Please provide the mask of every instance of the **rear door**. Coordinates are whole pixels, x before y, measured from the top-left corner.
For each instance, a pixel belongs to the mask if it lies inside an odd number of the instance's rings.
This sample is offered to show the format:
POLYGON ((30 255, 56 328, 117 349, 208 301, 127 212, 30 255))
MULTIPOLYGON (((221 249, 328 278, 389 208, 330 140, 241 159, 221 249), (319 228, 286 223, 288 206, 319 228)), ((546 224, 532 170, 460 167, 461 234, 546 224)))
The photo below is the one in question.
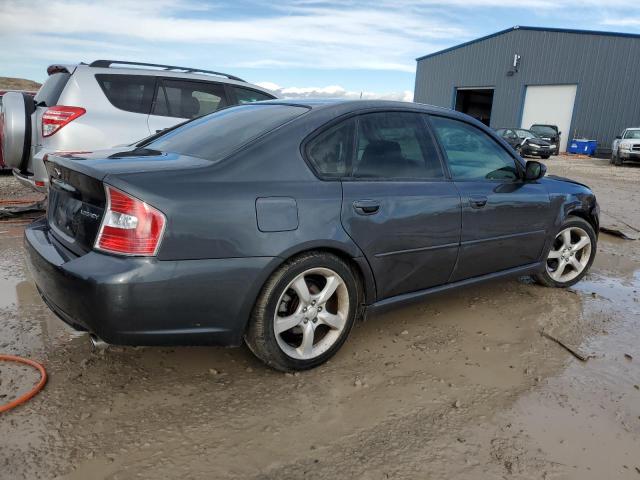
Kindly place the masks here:
POLYGON ((429 132, 421 114, 404 111, 382 111, 360 115, 352 120, 355 133, 355 147, 343 181, 343 200, 341 216, 343 227, 364 253, 375 275, 378 300, 447 283, 456 262, 461 222, 460 197, 453 183, 446 178, 434 139, 429 132))
POLYGON ((525 182, 522 178, 521 169, 509 152, 483 130, 463 121, 441 116, 432 116, 430 121, 444 151, 452 177, 462 197, 462 232, 459 258, 451 281, 460 280, 537 262, 541 255, 552 220, 549 196, 545 187, 537 181, 525 182))
POLYGON ((187 120, 214 112, 229 105, 228 98, 223 84, 212 82, 167 79, 159 78, 148 123, 149 131, 153 134, 187 120))

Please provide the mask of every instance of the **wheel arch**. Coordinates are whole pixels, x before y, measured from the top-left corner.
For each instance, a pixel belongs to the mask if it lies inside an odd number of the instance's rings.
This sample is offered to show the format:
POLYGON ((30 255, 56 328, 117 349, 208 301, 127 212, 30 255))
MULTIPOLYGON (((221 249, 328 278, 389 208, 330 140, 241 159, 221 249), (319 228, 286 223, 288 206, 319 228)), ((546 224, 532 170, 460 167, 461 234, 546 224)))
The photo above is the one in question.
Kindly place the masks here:
POLYGON ((571 216, 577 217, 582 219, 586 221, 591 225, 597 237, 599 233, 599 221, 598 216, 584 208, 576 207, 566 212, 565 219, 571 216))
POLYGON ((276 261, 270 263, 267 271, 261 277, 259 287, 253 289, 251 301, 251 308, 246 316, 243 320, 244 324, 240 330, 244 333, 248 327, 251 314, 260 295, 267 281, 275 271, 288 261, 301 255, 313 252, 321 252, 333 254, 343 260, 351 267, 359 281, 362 306, 376 302, 376 289, 374 276, 366 258, 362 255, 353 256, 354 253, 360 253, 359 249, 350 249, 339 243, 322 243, 314 244, 302 245, 297 248, 288 250, 283 254, 278 257, 276 261))

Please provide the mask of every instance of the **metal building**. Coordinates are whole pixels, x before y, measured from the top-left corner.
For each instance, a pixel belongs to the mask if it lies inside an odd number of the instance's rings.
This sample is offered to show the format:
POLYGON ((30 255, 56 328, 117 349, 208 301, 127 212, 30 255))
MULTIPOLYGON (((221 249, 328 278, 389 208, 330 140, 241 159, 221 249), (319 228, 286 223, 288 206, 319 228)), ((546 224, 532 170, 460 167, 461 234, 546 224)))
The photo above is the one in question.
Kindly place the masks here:
POLYGON ((561 151, 566 151, 567 139, 586 138, 598 140, 600 154, 609 155, 612 141, 625 127, 640 126, 640 35, 619 33, 516 26, 451 48, 418 58, 414 101, 452 108, 470 114, 494 128, 507 127, 529 128, 533 123, 556 124, 562 132, 561 151))

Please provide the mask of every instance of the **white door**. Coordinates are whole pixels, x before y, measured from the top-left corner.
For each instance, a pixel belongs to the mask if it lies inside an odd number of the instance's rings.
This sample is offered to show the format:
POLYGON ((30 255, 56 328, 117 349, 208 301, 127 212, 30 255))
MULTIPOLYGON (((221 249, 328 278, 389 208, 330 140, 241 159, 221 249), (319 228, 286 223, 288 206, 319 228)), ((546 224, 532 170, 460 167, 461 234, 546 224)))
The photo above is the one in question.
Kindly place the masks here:
POLYGON ((527 86, 522 118, 521 128, 529 129, 534 124, 546 124, 557 125, 561 133, 560 151, 565 153, 567 146, 567 142, 571 135, 570 129, 577 87, 577 85, 545 85, 543 86, 527 86))

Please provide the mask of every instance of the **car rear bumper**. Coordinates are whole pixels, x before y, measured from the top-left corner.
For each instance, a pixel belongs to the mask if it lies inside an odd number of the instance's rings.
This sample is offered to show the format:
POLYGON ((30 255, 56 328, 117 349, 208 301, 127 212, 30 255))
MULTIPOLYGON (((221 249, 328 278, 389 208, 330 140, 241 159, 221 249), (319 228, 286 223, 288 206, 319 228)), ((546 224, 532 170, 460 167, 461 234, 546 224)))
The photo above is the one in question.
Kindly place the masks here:
POLYGON ((17 169, 13 169, 13 174, 16 179, 23 185, 34 190, 45 193, 47 192, 47 182, 41 180, 37 180, 34 175, 28 175, 24 173, 17 169))
POLYGON ((30 225, 25 231, 25 245, 30 269, 38 289, 45 302, 59 317, 74 328, 91 332, 110 344, 125 345, 239 345, 256 298, 273 265, 280 262, 276 258, 264 257, 169 261, 160 261, 154 258, 120 257, 94 252, 78 257, 59 244, 51 235, 45 218, 30 225))

